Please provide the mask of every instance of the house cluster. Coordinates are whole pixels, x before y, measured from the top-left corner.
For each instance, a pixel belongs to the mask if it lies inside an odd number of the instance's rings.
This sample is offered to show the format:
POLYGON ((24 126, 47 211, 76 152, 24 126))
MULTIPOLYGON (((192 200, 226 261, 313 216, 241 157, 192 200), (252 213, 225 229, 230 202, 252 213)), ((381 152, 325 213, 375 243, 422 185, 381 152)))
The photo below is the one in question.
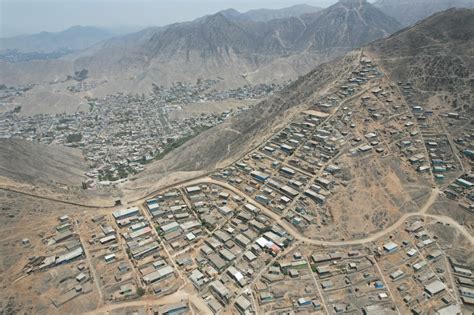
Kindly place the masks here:
POLYGON ((464 305, 470 306, 474 305, 474 277, 472 272, 472 268, 465 262, 459 261, 452 257, 449 257, 450 266, 451 266, 453 274, 455 278, 455 285, 461 300, 464 305))
POLYGON ((282 252, 290 245, 293 239, 284 229, 263 213, 256 203, 250 203, 219 185, 209 184, 199 184, 185 187, 180 190, 170 190, 146 202, 162 239, 166 239, 166 246, 181 272, 184 273, 214 313, 218 313, 229 305, 242 314, 252 311, 251 296, 244 290, 253 280, 254 276, 262 270, 268 261, 282 252), (196 222, 195 227, 190 230, 191 222, 196 222))
POLYGON ((265 269, 260 279, 254 284, 253 288, 260 310, 266 314, 291 313, 298 313, 302 312, 308 314, 321 312, 325 311, 317 283, 313 277, 310 265, 302 253, 297 250, 295 250, 283 256, 279 261, 275 262, 265 269))
POLYGON ((452 199, 457 200, 460 207, 469 213, 474 213, 474 190, 473 192, 474 184, 474 174, 470 173, 467 173, 457 178, 447 186, 444 192, 448 198, 452 199))
MULTIPOLYGON (((144 164, 163 157, 166 153, 203 131, 224 121, 227 117, 246 109, 245 107, 216 114, 207 113, 194 117, 170 119, 171 112, 180 110, 189 103, 222 101, 230 99, 244 100, 265 98, 289 84, 261 84, 253 86, 245 86, 231 90, 218 90, 212 88, 220 81, 216 80, 199 80, 195 85, 179 82, 168 88, 155 86, 151 95, 109 95, 103 98, 88 99, 87 103, 88 109, 71 114, 48 115, 44 114, 29 116, 20 115, 21 107, 0 113, 0 138, 21 138, 47 144, 58 144, 82 149, 91 169, 86 174, 89 179, 84 184, 84 188, 91 187, 96 185, 105 186, 116 184, 126 180, 129 176, 143 171, 144 164)), ((32 85, 16 87, 0 86, 0 101, 7 105, 29 90, 32 85)), ((68 87, 68 91, 81 92, 93 89, 102 82, 98 82, 87 80, 68 87)))
POLYGON ((133 267, 131 263, 127 258, 127 254, 122 247, 117 229, 111 217, 106 215, 97 215, 92 218, 83 222, 84 229, 86 230, 85 234, 88 238, 85 246, 90 255, 89 259, 94 266, 99 287, 108 301, 122 301, 133 298, 138 296, 138 284, 135 279, 133 267))
POLYGON ((34 86, 33 84, 29 84, 16 86, 7 86, 3 84, 0 84, 0 108, 4 106, 10 105, 10 103, 12 103, 16 97, 19 97, 23 95, 34 86))
POLYGON ((313 253, 310 258, 311 264, 316 277, 321 288, 322 295, 325 301, 331 301, 328 306, 328 311, 336 313, 347 312, 360 312, 364 314, 397 314, 397 307, 391 296, 384 279, 372 257, 367 256, 364 251, 354 249, 347 251, 336 250, 313 253))
POLYGON ((202 131, 223 122, 228 116, 239 111, 228 112, 217 114, 206 114, 196 117, 191 117, 180 119, 169 119, 169 111, 177 108, 161 104, 154 96, 125 96, 119 94, 89 101, 89 110, 72 114, 23 116, 14 111, 3 112, 0 116, 0 137, 7 138, 21 138, 46 144, 58 144, 82 149, 90 168, 86 174, 89 179, 86 182, 87 186, 102 185, 108 185, 125 180, 129 175, 141 172, 144 168, 143 164, 162 157, 166 153, 202 131))
MULTIPOLYGON (((86 254, 82 242, 75 228, 74 220, 67 215, 58 216, 58 221, 54 231, 47 233, 40 233, 41 243, 46 247, 40 256, 35 256, 29 257, 28 263, 24 266, 23 271, 26 275, 39 272, 53 272, 61 276, 51 278, 51 283, 44 287, 44 291, 50 293, 53 305, 59 307, 69 301, 93 290, 93 277, 89 265, 85 262, 86 254)), ((33 247, 33 241, 25 238, 21 240, 21 245, 25 247, 33 247)))
POLYGON ((235 99, 236 100, 258 99, 267 97, 272 95, 273 93, 281 91, 285 86, 289 85, 291 81, 284 82, 280 84, 274 83, 267 84, 247 85, 233 89, 216 89, 215 86, 223 80, 215 79, 207 79, 205 80, 199 80, 194 84, 187 82, 175 82, 172 86, 168 87, 153 85, 153 92, 157 98, 166 104, 173 105, 177 105, 201 102, 211 102, 235 99))
POLYGON ((374 82, 380 75, 371 60, 363 58, 357 71, 353 72, 346 82, 334 88, 328 95, 321 97, 263 144, 230 166, 214 174, 213 177, 231 184, 263 206, 284 218, 299 230, 309 235, 322 225, 329 225, 333 220, 333 216, 326 206, 339 187, 345 187, 350 185, 343 171, 345 166, 340 157, 366 158, 372 154, 386 154, 389 150, 380 122, 401 111, 394 104, 394 98, 391 87, 372 87, 374 82))
POLYGON ((436 237, 425 228, 424 222, 420 219, 408 220, 405 229, 397 232, 381 243, 374 251, 382 272, 386 275, 387 282, 402 313, 423 314, 428 310, 442 314, 458 314, 457 312, 445 313, 460 308, 460 296, 455 291, 452 275, 449 269, 448 257, 437 242, 436 237))
MULTIPOLYGON (((157 228, 151 225, 149 220, 140 208, 137 206, 118 210, 112 213, 122 241, 123 248, 134 267, 140 281, 138 284, 140 288, 146 292, 150 292, 156 295, 163 295, 174 291, 179 284, 178 277, 174 268, 174 263, 163 249, 163 239, 159 238, 157 228)), ((117 258, 115 257, 107 257, 111 262, 117 258)))
POLYGON ((146 201, 146 208, 150 214, 154 227, 162 239, 170 249, 171 252, 177 252, 192 246, 204 235, 205 236, 202 224, 199 219, 189 206, 189 202, 185 199, 184 194, 180 189, 174 189, 166 192, 146 201))

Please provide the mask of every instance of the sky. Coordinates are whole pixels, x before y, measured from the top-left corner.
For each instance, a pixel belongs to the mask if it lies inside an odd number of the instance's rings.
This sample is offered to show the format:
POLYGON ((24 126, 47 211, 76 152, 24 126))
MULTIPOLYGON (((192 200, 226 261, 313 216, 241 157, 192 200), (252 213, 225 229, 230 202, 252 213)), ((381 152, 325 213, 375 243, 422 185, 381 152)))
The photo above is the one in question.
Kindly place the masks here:
POLYGON ((315 6, 326 7, 338 0, 0 0, 0 37, 6 37, 24 34, 37 33, 43 31, 57 32, 75 25, 87 25, 111 27, 124 26, 144 27, 149 26, 159 26, 177 22, 188 21, 198 17, 225 9, 233 8, 243 12, 251 9, 262 8, 280 8, 303 3, 315 6))

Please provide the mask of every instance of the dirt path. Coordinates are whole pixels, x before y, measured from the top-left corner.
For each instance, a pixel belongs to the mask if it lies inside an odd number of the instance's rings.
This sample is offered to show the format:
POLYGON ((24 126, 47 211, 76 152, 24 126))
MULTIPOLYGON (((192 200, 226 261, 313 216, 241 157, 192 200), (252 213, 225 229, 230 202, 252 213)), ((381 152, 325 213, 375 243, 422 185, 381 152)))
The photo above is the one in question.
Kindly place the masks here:
MULTIPOLYGON (((81 243, 85 254, 86 260, 89 266, 89 269, 92 275, 93 281, 97 289, 99 296, 99 305, 103 303, 104 299, 101 287, 99 282, 99 278, 97 275, 94 264, 93 264, 91 259, 91 255, 88 249, 84 244, 86 244, 86 243, 82 236, 81 237, 82 233, 76 233, 79 237, 81 243)), ((76 231, 80 231, 76 220, 74 223, 76 231)))
POLYGON ((85 313, 83 313, 88 315, 99 314, 109 314, 113 311, 123 308, 128 307, 142 307, 146 308, 146 314, 152 314, 149 308, 153 305, 168 304, 178 303, 186 300, 193 304, 197 308, 201 314, 212 314, 210 310, 207 306, 204 301, 197 297, 188 293, 183 290, 179 290, 172 294, 162 297, 149 297, 134 301, 119 303, 106 305, 93 311, 85 313))

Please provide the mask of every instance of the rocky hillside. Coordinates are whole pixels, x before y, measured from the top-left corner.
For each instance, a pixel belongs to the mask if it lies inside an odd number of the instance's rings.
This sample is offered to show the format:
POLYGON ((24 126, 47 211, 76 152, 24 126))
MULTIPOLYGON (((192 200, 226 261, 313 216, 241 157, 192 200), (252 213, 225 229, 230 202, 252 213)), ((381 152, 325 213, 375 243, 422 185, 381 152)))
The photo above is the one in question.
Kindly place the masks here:
MULTIPOLYGON (((133 51, 127 49, 115 56, 104 58, 105 51, 99 50, 89 57, 76 60, 76 65, 90 70, 91 74, 108 73, 112 74, 124 71, 124 67, 132 71, 137 70, 139 78, 152 77, 160 83, 166 84, 170 81, 181 81, 187 77, 190 81, 200 77, 217 76, 225 76, 229 73, 228 79, 231 81, 243 74, 254 71, 280 58, 287 58, 288 54, 306 53, 310 54, 353 49, 374 40, 388 35, 399 29, 400 25, 393 19, 386 16, 372 5, 364 0, 344 0, 324 10, 299 17, 291 17, 262 22, 237 18, 235 14, 225 11, 187 23, 179 23, 171 25, 154 33, 149 40, 133 51), (179 65, 182 70, 180 75, 173 70, 179 65)), ((134 42, 130 42, 125 47, 134 46, 134 42)))
POLYGON ((239 20, 250 20, 254 21, 267 22, 276 19, 283 19, 293 17, 298 17, 304 14, 314 13, 321 10, 321 8, 316 7, 305 4, 301 4, 285 8, 279 9, 256 9, 252 10, 242 13, 234 9, 229 9, 220 12, 226 16, 226 17, 239 20))
POLYGON ((314 21, 308 24, 306 29, 297 40, 297 44, 301 49, 310 50, 322 50, 328 48, 340 48, 353 49, 364 45, 374 40, 388 36, 400 28, 399 22, 387 16, 375 7, 364 0, 342 0, 325 10, 315 14, 314 21))
POLYGON ((14 139, 0 139, 0 177, 2 181, 33 184, 43 183, 45 184, 81 186, 81 184, 84 179, 84 174, 88 168, 80 150, 51 145, 43 145, 24 140, 14 139))
POLYGON ((470 0, 378 0, 373 4, 387 15, 394 18, 404 26, 409 26, 428 17, 437 12, 443 11, 452 8, 474 8, 474 1, 470 0))
POLYGON ((449 9, 449 10, 436 14, 410 28, 395 34, 386 39, 374 42, 370 48, 378 57, 394 81, 412 81, 419 92, 418 95, 423 101, 438 94, 443 94, 443 101, 449 104, 459 106, 472 112, 472 89, 474 62, 474 10, 464 9, 449 9))

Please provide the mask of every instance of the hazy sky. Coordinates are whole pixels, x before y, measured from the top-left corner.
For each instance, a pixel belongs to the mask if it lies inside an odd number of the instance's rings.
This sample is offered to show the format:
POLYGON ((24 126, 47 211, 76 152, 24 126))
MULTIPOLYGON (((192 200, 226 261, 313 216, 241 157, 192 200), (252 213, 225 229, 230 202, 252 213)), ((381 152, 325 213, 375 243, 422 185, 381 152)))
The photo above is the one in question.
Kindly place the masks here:
POLYGON ((60 31, 74 25, 119 26, 133 25, 138 26, 162 25, 189 20, 224 9, 233 8, 242 11, 258 8, 279 8, 304 3, 324 7, 336 2, 338 0, 0 0, 0 37, 12 36, 27 33, 34 33, 42 31, 60 31))

